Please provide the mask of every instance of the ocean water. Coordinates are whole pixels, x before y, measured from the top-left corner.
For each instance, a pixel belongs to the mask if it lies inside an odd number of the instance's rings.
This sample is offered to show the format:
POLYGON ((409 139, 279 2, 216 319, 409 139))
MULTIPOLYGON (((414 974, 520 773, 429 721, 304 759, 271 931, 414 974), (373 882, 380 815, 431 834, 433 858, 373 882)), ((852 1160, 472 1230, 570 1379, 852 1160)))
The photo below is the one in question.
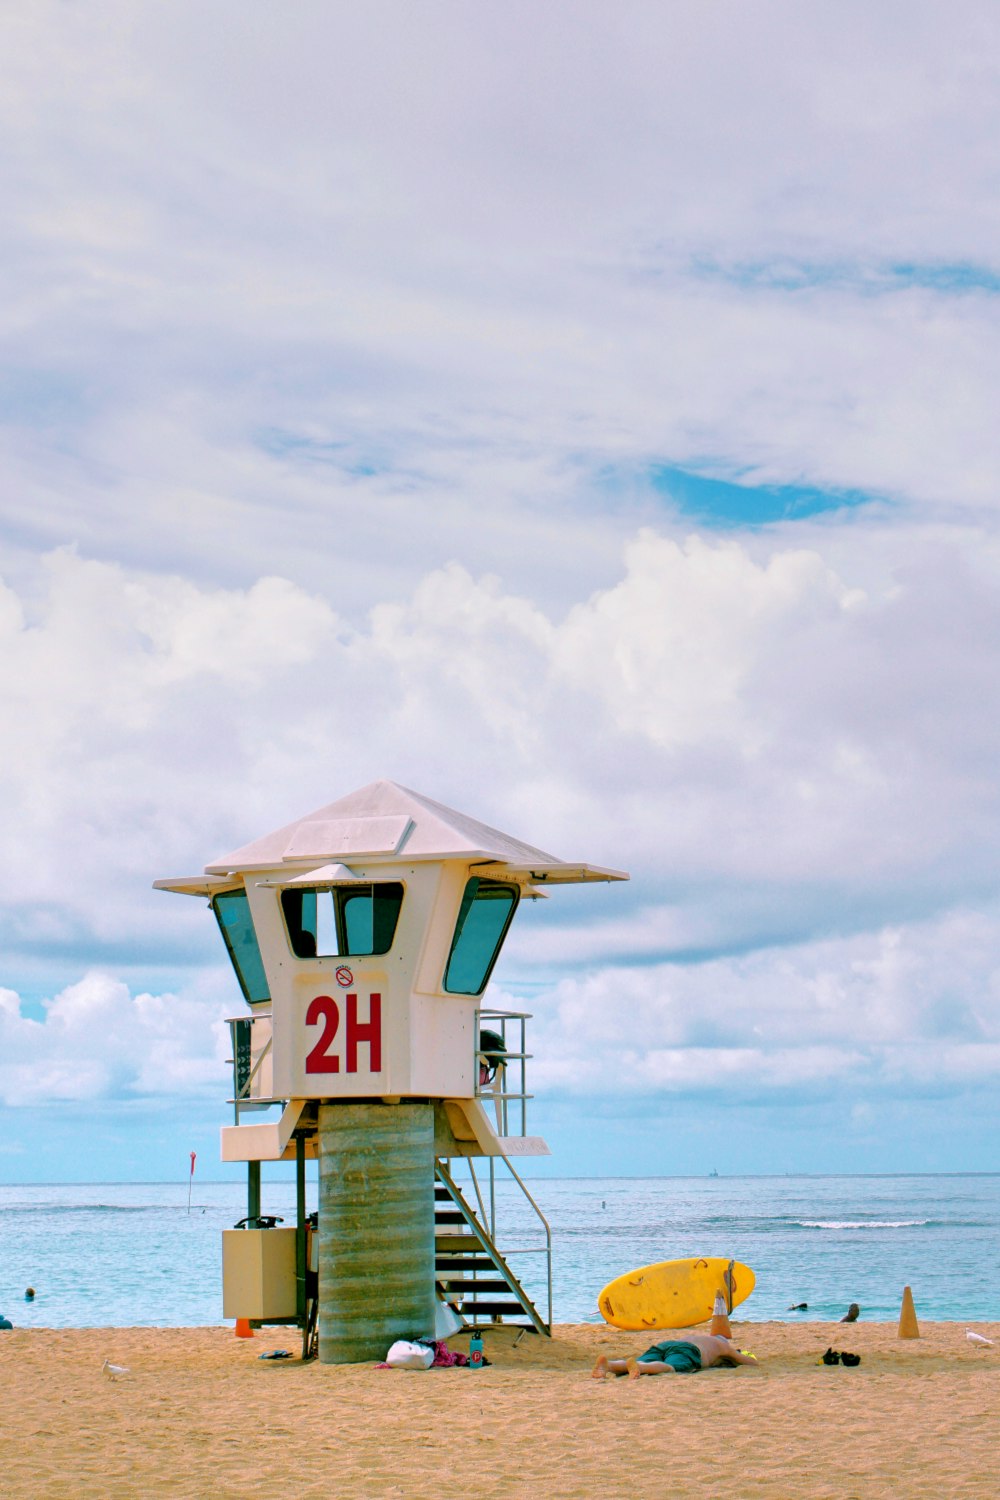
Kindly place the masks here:
MULTIPOLYGON (((807 1176, 735 1178, 534 1179, 528 1185, 551 1225, 553 1244, 553 1315, 556 1322, 599 1322, 595 1299, 603 1285, 625 1270, 660 1260, 691 1256, 724 1256, 742 1261, 756 1272, 757 1287, 738 1313, 740 1319, 802 1321, 839 1318, 852 1301, 861 1304, 863 1320, 895 1321, 904 1285, 912 1287, 918 1318, 968 1323, 1000 1320, 1000 1174, 918 1176, 807 1176), (789 1311, 805 1301, 807 1312, 789 1311)), ((195 1183, 190 1213, 185 1184, 0 1186, 0 1310, 17 1326, 202 1326, 222 1323, 221 1232, 245 1214, 245 1190, 238 1184, 195 1183), (25 1303, 24 1289, 36 1288, 36 1300, 25 1303)), ((527 1287, 544 1300, 543 1258, 532 1251, 545 1239, 513 1184, 497 1183, 498 1236, 527 1287)), ((265 1182, 263 1209, 295 1223, 294 1184, 265 1182)), ((308 1184, 308 1209, 315 1208, 316 1183, 308 1184)))

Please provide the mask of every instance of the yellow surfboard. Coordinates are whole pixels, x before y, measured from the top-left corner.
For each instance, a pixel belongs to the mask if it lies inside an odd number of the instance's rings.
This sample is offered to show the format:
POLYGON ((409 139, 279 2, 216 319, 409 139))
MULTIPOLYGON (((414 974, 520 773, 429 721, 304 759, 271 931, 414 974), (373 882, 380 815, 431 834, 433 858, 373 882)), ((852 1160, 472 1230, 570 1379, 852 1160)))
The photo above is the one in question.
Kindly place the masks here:
POLYGON ((728 1312, 746 1300, 755 1286, 755 1273, 743 1264, 720 1257, 680 1259, 658 1263, 627 1272, 610 1282, 599 1294, 598 1307, 606 1321, 617 1328, 634 1331, 693 1327, 712 1318, 716 1296, 720 1291, 725 1298, 728 1312))

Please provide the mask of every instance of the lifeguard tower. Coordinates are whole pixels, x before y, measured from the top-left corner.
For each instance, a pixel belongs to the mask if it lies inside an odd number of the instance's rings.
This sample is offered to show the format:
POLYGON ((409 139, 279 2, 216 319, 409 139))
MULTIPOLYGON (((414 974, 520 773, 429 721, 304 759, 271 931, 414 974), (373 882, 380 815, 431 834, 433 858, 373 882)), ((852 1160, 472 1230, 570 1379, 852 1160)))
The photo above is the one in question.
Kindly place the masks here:
POLYGON ((549 1153, 544 1141, 527 1133, 526 1014, 484 1009, 480 1001, 521 898, 541 897, 554 884, 628 879, 624 872, 562 861, 393 782, 378 781, 212 862, 201 877, 158 880, 155 887, 209 899, 249 1011, 232 1021, 235 1124, 222 1129, 222 1160, 248 1163, 248 1229, 229 1230, 224 1245, 224 1315, 302 1325, 307 1352, 317 1320, 319 1360, 337 1364, 382 1357, 392 1340, 434 1331, 436 1297, 447 1296, 467 1324, 507 1320, 546 1334, 551 1330, 551 1250, 548 1226, 513 1164, 516 1158, 549 1153), (503 1166, 539 1220, 546 1296, 530 1295, 498 1239, 496 1173, 503 1166), (295 1230, 261 1227, 260 1162, 291 1159, 297 1163, 298 1221, 295 1230), (305 1162, 319 1158, 318 1226, 311 1242, 305 1219, 305 1162))

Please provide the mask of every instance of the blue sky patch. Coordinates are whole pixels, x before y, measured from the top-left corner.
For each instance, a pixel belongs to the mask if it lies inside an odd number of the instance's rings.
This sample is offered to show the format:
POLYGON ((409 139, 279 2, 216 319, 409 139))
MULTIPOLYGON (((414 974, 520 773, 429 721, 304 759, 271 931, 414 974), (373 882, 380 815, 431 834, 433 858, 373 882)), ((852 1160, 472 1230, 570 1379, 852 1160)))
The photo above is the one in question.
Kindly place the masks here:
POLYGON ((872 496, 856 491, 835 491, 795 485, 771 486, 747 485, 699 474, 673 466, 655 465, 648 472, 654 490, 682 514, 708 527, 731 528, 764 525, 805 518, 825 512, 858 506, 871 500, 872 496))
POLYGON ((971 263, 932 263, 924 264, 903 262, 887 267, 887 274, 897 285, 912 286, 949 293, 979 292, 1000 293, 1000 274, 991 268, 971 263))
POLYGON ((949 295, 976 293, 1000 294, 1000 271, 977 262, 943 261, 854 262, 845 260, 811 261, 783 257, 769 260, 751 260, 728 263, 701 257, 693 263, 692 270, 696 278, 723 282, 749 290, 798 292, 813 289, 826 289, 872 295, 882 295, 917 289, 949 295))
POLYGON ((377 463, 373 457, 358 456, 356 446, 347 442, 325 441, 296 434, 284 428, 269 427, 258 429, 254 436, 257 446, 273 457, 335 467, 344 473, 357 478, 371 478, 382 472, 385 466, 377 463))
POLYGON ((29 369, 22 367, 6 367, 0 370, 0 423, 41 429, 62 427, 77 423, 87 416, 92 405, 81 381, 71 376, 39 369, 29 369))

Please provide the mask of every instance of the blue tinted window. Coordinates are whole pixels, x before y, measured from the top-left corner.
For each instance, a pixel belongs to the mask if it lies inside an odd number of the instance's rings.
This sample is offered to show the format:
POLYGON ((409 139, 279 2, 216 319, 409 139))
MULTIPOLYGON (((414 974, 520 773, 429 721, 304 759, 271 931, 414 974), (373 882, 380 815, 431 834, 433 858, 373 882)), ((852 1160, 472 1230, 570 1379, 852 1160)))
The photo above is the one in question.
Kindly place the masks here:
POLYGON ((485 987, 513 915, 519 895, 518 887, 474 878, 467 881, 444 978, 444 989, 448 992, 478 995, 485 987))
POLYGON ((299 957, 363 956, 384 954, 391 948, 403 898, 403 886, 399 881, 349 887, 286 889, 281 893, 281 903, 292 951, 299 957))
POLYGON ((215 897, 212 904, 235 971, 245 998, 252 1004, 270 1000, 269 989, 245 891, 237 890, 223 893, 215 897))

